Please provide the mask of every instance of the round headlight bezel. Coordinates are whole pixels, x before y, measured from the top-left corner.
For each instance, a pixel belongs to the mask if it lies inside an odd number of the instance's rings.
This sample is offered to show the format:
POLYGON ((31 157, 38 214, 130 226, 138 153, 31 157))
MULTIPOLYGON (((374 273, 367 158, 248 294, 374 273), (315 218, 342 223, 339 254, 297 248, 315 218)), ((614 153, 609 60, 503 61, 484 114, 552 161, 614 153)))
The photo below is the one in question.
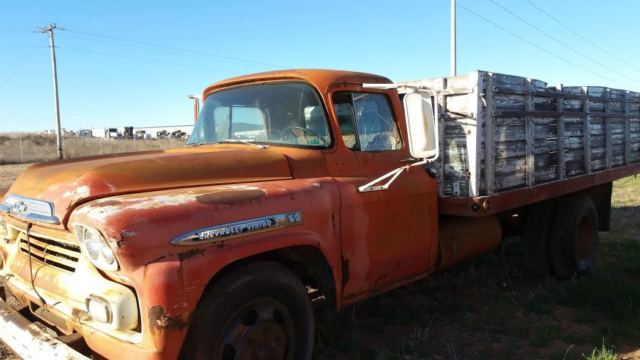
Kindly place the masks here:
POLYGON ((106 271, 117 271, 119 267, 115 254, 100 231, 93 227, 81 224, 74 225, 76 236, 81 244, 81 250, 86 258, 95 266, 100 269, 106 271))

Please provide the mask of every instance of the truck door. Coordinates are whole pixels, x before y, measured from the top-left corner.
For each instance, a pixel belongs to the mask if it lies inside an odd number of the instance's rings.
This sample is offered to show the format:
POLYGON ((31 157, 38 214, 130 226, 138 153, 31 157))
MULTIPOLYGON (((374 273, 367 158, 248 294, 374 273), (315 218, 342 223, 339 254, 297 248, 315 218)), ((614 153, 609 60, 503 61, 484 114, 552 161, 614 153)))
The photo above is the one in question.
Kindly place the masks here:
POLYGON ((390 171, 406 164, 410 157, 403 112, 398 97, 390 98, 386 92, 338 91, 332 94, 332 107, 339 126, 338 146, 345 146, 355 158, 359 168, 349 177, 335 177, 340 187, 341 203, 341 228, 343 267, 343 297, 347 298, 379 291, 399 285, 401 281, 424 275, 433 267, 437 253, 437 184, 420 166, 404 173, 386 190, 360 193, 358 187, 390 171))

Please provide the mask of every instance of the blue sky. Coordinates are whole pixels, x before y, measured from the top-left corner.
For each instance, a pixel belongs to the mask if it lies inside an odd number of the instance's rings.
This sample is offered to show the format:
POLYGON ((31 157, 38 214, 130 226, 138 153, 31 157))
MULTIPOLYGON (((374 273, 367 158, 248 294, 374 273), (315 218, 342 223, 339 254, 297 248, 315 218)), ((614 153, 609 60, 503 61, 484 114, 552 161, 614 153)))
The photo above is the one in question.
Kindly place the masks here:
MULTIPOLYGON (((449 69, 449 0, 343 1, 244 1, 169 2, 165 1, 57 1, 5 0, 0 2, 0 131, 37 131, 55 127, 48 36, 30 31, 53 21, 67 30, 56 33, 62 123, 66 129, 123 125, 143 126, 184 124, 192 122, 192 104, 186 95, 201 92, 206 85, 231 76, 282 68, 336 68, 377 73, 399 81, 448 75, 449 69)), ((640 91, 640 0, 458 0, 458 73, 480 69, 538 78, 551 84, 600 85, 640 91), (566 26, 562 26, 539 10, 546 11, 566 26), (597 47, 578 36, 566 27, 577 32, 597 47)))

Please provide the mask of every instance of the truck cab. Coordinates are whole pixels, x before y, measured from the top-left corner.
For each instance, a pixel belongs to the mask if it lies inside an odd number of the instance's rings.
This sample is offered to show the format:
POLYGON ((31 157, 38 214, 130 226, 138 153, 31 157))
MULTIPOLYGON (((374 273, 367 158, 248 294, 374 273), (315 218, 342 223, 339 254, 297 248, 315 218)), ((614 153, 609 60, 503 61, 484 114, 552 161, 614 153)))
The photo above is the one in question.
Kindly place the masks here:
POLYGON ((226 80, 204 90, 201 115, 185 148, 53 162, 29 167, 8 191, 3 200, 1 264, 6 294, 22 310, 54 327, 59 334, 81 334, 91 350, 108 358, 174 358, 180 355, 215 354, 216 358, 240 358, 252 354, 309 356, 313 334, 311 303, 338 308, 420 277, 434 269, 437 253, 437 188, 435 179, 419 168, 398 177, 394 186, 384 191, 362 192, 357 188, 390 170, 415 162, 408 149, 409 140, 401 100, 395 90, 363 89, 362 83, 391 83, 388 79, 370 74, 322 70, 294 70, 259 74, 226 80), (220 311, 221 284, 241 277, 250 284, 265 274, 274 275, 261 280, 291 295, 295 303, 283 305, 277 294, 263 303, 241 305, 222 317, 208 313, 220 311), (220 338, 214 342, 202 340, 201 327, 210 327, 220 338), (255 346, 246 345, 253 337, 255 346))

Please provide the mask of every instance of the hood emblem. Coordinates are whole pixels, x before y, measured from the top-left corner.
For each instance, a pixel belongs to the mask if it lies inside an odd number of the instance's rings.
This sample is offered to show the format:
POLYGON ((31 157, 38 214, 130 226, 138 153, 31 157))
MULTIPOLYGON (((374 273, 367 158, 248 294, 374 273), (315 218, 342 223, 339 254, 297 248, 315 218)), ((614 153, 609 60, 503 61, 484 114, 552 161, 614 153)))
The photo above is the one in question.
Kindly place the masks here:
POLYGON ((20 214, 24 214, 27 212, 28 208, 27 204, 23 201, 16 201, 12 206, 11 211, 14 213, 20 214))

